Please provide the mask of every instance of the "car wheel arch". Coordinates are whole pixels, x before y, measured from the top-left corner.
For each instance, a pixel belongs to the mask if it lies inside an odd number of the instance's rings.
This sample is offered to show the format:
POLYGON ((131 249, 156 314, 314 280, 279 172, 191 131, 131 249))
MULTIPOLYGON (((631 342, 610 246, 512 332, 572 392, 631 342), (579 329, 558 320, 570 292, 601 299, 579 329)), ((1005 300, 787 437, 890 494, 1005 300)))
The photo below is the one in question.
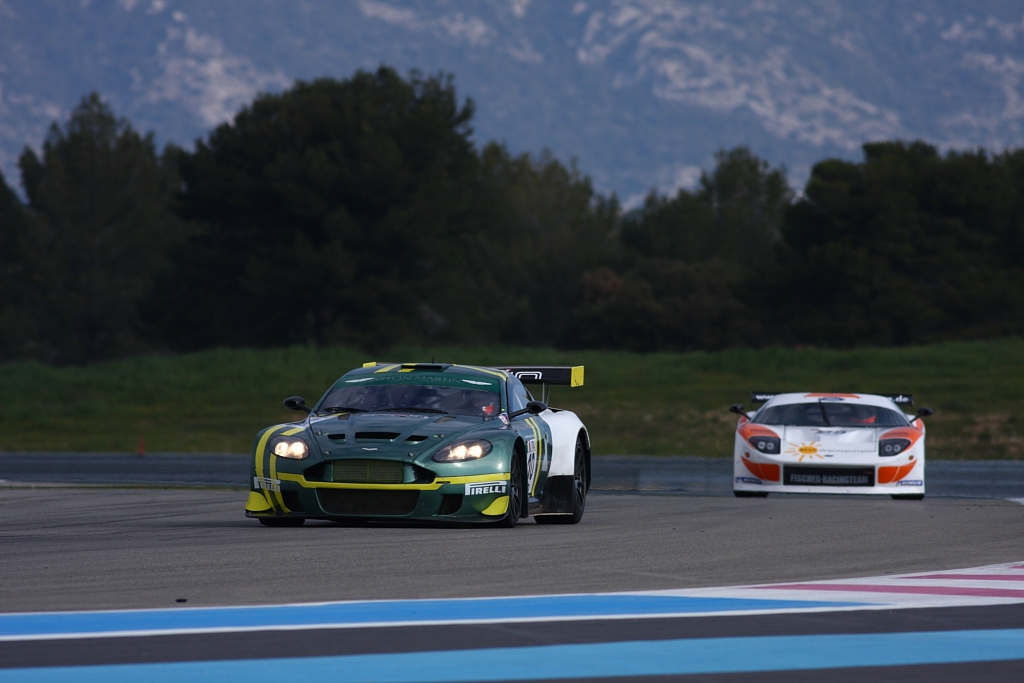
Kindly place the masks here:
POLYGON ((578 437, 582 443, 584 451, 584 457, 586 469, 585 478, 586 489, 589 491, 591 486, 592 472, 591 443, 590 445, 589 435, 585 428, 580 428, 578 437))

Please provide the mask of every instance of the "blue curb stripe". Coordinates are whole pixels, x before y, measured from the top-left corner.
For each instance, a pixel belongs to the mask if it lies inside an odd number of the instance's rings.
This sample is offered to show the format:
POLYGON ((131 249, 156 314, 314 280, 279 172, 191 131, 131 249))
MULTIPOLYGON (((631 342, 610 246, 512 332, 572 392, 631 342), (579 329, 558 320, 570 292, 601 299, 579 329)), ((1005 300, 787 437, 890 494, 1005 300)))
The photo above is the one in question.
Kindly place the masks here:
POLYGON ((571 595, 445 600, 382 601, 302 605, 60 613, 0 614, 0 637, 66 634, 92 635, 115 632, 212 629, 246 629, 284 627, 314 627, 318 625, 345 625, 485 620, 489 621, 602 617, 621 615, 655 615, 706 612, 731 612, 745 610, 776 610, 857 606, 864 603, 688 597, 674 596, 613 594, 609 595, 571 595))
POLYGON ((307 677, 339 683, 428 683, 438 681, 496 681, 512 679, 589 678, 723 673, 974 662, 1024 659, 1024 629, 837 635, 748 637, 627 642, 492 649, 307 658, 41 668, 0 670, 0 683, 49 683, 55 681, 122 683, 178 683, 189 680, 214 680, 224 683, 250 683, 255 680, 296 680, 307 677))

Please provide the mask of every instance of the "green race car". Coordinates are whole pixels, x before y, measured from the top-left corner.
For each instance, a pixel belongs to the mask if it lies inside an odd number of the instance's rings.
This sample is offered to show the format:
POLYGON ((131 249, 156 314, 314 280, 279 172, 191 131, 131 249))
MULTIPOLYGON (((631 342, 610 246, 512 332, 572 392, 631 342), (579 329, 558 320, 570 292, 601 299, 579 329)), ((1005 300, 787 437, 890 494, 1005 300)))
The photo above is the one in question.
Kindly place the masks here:
POLYGON ((578 523, 582 517, 590 482, 591 449, 587 429, 573 412, 551 408, 534 398, 523 384, 540 385, 546 402, 552 385, 582 386, 583 367, 517 367, 495 368, 437 363, 380 364, 368 363, 341 376, 312 409, 299 396, 284 400, 286 406, 309 413, 303 421, 269 427, 258 434, 255 444, 246 514, 269 526, 299 526, 307 519, 363 521, 412 521, 480 523, 512 528, 523 517, 534 516, 538 523, 578 523))

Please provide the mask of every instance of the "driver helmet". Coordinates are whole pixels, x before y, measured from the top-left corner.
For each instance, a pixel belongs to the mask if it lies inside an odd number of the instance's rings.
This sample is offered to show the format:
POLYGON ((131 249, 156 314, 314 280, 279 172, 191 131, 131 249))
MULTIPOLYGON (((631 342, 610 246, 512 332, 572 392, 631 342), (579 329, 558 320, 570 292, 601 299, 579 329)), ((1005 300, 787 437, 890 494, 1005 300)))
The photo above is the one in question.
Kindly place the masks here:
POLYGON ((499 409, 498 400, 498 394, 489 392, 478 391, 474 391, 471 396, 469 402, 475 413, 481 414, 487 417, 493 417, 497 415, 499 409))

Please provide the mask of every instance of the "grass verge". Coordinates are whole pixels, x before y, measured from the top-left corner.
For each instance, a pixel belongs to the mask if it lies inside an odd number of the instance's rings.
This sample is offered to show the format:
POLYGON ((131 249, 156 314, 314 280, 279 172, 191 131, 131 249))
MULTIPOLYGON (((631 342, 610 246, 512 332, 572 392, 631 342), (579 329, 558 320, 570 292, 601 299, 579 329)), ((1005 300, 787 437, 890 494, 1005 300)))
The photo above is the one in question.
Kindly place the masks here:
MULTIPOLYGON (((1011 339, 886 349, 831 350, 819 349, 764 349, 681 354, 586 351, 574 352, 508 347, 454 348, 397 348, 377 360, 436 359, 474 364, 585 364, 585 387, 553 389, 552 405, 575 410, 589 427, 596 454, 672 454, 729 457, 735 420, 726 408, 732 403, 748 403, 749 391, 832 390, 914 394, 917 406, 931 405, 937 412, 929 421, 928 454, 930 458, 969 459, 1024 459, 1024 340, 1011 339)), ((341 373, 372 358, 351 349, 216 350, 170 357, 143 357, 82 367, 50 367, 35 363, 0 364, 0 451, 135 451, 140 438, 149 451, 247 452, 258 428, 299 417, 281 406, 283 397, 299 393, 312 403, 341 373)))

